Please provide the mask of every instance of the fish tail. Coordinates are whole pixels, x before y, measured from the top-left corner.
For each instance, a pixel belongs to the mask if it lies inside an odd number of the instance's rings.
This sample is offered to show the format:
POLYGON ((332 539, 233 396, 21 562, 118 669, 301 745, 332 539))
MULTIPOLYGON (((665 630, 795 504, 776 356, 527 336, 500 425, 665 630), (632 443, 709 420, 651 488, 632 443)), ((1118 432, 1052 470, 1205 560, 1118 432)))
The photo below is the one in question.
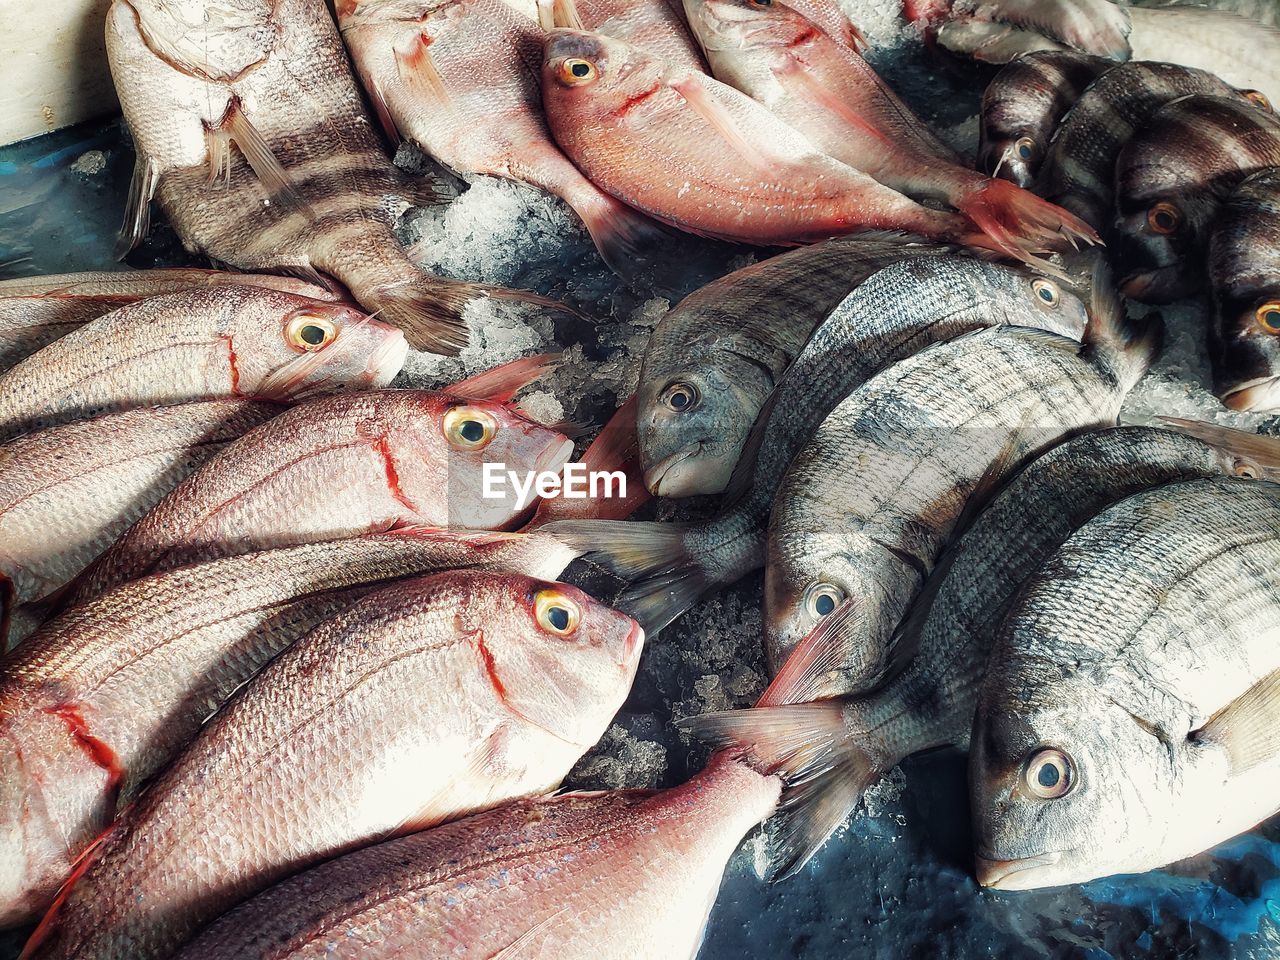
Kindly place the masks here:
POLYGON ((1164 339, 1164 325, 1159 313, 1151 313, 1139 318, 1130 318, 1112 280, 1111 273, 1100 256, 1094 271, 1090 305, 1083 340, 1093 357, 1109 367, 1125 393, 1131 390, 1144 375, 1159 354, 1164 339))
POLYGON ((847 733, 840 701, 827 701, 714 713, 683 719, 676 724, 697 738, 737 754, 762 773, 781 777, 784 783, 781 802, 771 824, 771 879, 780 880, 796 874, 855 809, 865 790, 893 766, 847 733))
POLYGON ((450 280, 423 273, 417 279, 385 286, 372 291, 357 291, 360 303, 374 315, 400 328, 413 348, 450 356, 458 354, 469 342, 469 330, 462 316, 466 305, 487 295, 487 289, 480 285, 450 280))
POLYGON ((966 192, 956 203, 956 207, 988 236, 1000 251, 1014 258, 1031 262, 1035 254, 1077 246, 1080 241, 1090 244, 1101 243, 1098 234, 1089 224, 1067 211, 1006 180, 984 177, 977 187, 966 192))
POLYGON ((1196 438, 1234 458, 1233 470, 1237 476, 1249 478, 1260 478, 1272 481, 1280 481, 1280 436, 1267 436, 1200 421, 1179 418, 1161 417, 1161 421, 1172 429, 1196 438))

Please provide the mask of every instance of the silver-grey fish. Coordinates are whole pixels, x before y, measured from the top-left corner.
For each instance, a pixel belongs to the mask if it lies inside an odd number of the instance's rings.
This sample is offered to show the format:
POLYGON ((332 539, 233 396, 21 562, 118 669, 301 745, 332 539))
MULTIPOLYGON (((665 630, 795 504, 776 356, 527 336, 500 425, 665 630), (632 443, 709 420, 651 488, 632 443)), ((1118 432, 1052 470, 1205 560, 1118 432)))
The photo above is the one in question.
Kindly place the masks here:
POLYGON ((1076 883, 1107 875, 1145 871, 1191 856, 1248 829, 1280 808, 1280 588, 1273 573, 1280 562, 1280 485, 1219 478, 1167 485, 1123 501, 1077 531, 1039 570, 1017 599, 999 632, 979 696, 970 752, 970 785, 978 881, 1007 890, 1076 883))
POLYGON ((1094 81, 1116 64, 1109 60, 1072 51, 1044 51, 1029 53, 1010 62, 986 87, 982 100, 978 168, 994 176, 1003 177, 1022 187, 1031 188, 1060 120, 1094 81))
POLYGON ((1263 412, 1280 410, 1280 167, 1259 172, 1243 182, 1223 206, 1210 238, 1208 264, 1214 314, 1209 333, 1209 351, 1213 369, 1214 391, 1226 406, 1242 411, 1263 412))
POLYGON ((1208 235, 1221 210, 1222 202, 1244 178, 1261 169, 1280 164, 1280 117, 1243 99, 1193 95, 1167 103, 1120 151, 1115 172, 1116 218, 1109 252, 1126 297, 1150 303, 1166 303, 1198 294, 1206 283, 1205 261, 1208 235))
POLYGON ((693 526, 674 523, 590 523, 559 531, 584 549, 599 551, 598 558, 632 583, 621 603, 653 632, 677 617, 708 589, 729 584, 756 569, 763 563, 766 529, 781 480, 793 458, 836 405, 882 370, 930 344, 990 326, 1008 324, 1039 328, 1078 338, 1085 328, 1087 311, 1079 299, 1050 279, 1025 268, 996 265, 962 256, 935 256, 895 263, 866 280, 820 325, 781 381, 757 421, 729 489, 729 503, 714 520, 693 526))
POLYGON ((902 671, 873 694, 810 703, 823 681, 828 656, 843 646, 842 631, 858 629, 857 601, 848 602, 800 644, 754 710, 707 714, 686 722, 697 736, 744 752, 755 763, 789 780, 782 830, 775 830, 774 870, 785 875, 800 868, 855 807, 864 790, 908 755, 948 744, 967 748, 977 694, 994 636, 1023 583, 1080 526, 1121 499, 1165 483, 1223 476, 1280 477, 1280 440, 1195 423, 1186 427, 1213 442, 1158 427, 1120 427, 1088 433, 1057 446, 1016 475, 946 551, 909 616, 899 627, 900 641, 915 651, 902 671))
POLYGON ((742 268, 690 294, 663 317, 653 331, 643 361, 637 391, 637 428, 646 487, 657 496, 680 497, 719 493, 727 486, 753 422, 770 394, 815 327, 858 285, 882 268, 900 260, 940 253, 945 247, 888 235, 836 239, 791 251, 742 268))

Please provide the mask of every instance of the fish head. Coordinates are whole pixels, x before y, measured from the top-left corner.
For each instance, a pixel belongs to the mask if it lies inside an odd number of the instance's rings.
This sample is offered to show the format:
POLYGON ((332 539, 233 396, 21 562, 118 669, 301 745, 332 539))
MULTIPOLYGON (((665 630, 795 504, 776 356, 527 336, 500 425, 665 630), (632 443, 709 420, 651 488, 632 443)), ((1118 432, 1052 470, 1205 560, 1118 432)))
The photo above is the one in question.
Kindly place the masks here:
POLYGON ((273 318, 264 331, 255 327, 247 338, 234 331, 228 347, 233 351, 233 365, 245 387, 257 380, 253 394, 267 399, 294 400, 326 391, 348 388, 379 388, 387 386, 401 369, 410 349, 403 331, 346 305, 289 297, 288 310, 273 318))
MULTIPOLYGON (((419 394, 421 417, 415 417, 411 434, 397 441, 414 447, 396 460, 406 462, 412 457, 422 463, 446 465, 444 472, 401 470, 401 484, 446 485, 449 526, 474 529, 497 529, 507 524, 537 500, 538 478, 557 474, 573 454, 573 441, 555 429, 526 417, 513 404, 441 394, 419 394)), ((413 491, 405 491, 407 497, 414 499, 413 491)))
POLYGON ((1037 137, 1035 130, 1025 128, 1005 129, 994 123, 984 123, 981 129, 977 167, 993 176, 1007 180, 1024 189, 1029 189, 1034 185, 1048 143, 1037 137))
POLYGON ((643 629, 631 618, 612 609, 573 586, 514 575, 489 575, 474 588, 473 628, 483 632, 488 671, 505 704, 520 717, 585 750, 596 743, 627 696, 638 665, 644 638, 643 629))
POLYGON ((810 20, 780 0, 684 0, 684 9, 689 23, 699 42, 708 55, 719 52, 730 53, 764 47, 790 47, 821 32, 810 20))
POLYGON ((1280 410, 1280 289, 1258 291, 1250 299, 1222 298, 1217 306, 1217 318, 1210 348, 1214 371, 1215 392, 1227 407, 1241 412, 1264 413, 1280 410))
POLYGON ((1053 662, 1028 660, 989 678, 981 693, 970 748, 970 784, 976 871, 980 884, 1002 890, 1024 890, 1079 882, 1156 865, 1169 820, 1168 807, 1174 796, 1172 748, 1155 726, 1106 696, 1105 684, 1084 672, 1069 672, 1053 662))
MULTIPOLYGON (((1026 266, 995 264, 958 258, 946 258, 948 264, 964 271, 961 279, 968 281, 973 297, 971 302, 988 305, 995 309, 1003 309, 1006 322, 1013 325, 1036 326, 1080 341, 1088 324, 1089 309, 1081 296, 1062 280, 1026 266)), ((925 266, 927 258, 920 265, 925 266)))
POLYGON ((1147 189, 1118 194, 1118 212, 1109 242, 1122 292, 1129 298, 1147 303, 1171 303, 1194 295, 1202 287, 1202 271, 1207 235, 1219 207, 1215 197, 1190 194, 1153 194, 1147 189))
POLYGON ((123 0, 120 6, 131 11, 136 18, 138 32, 151 52, 167 65, 191 76, 219 82, 232 81, 268 59, 279 38, 279 26, 275 19, 276 0, 220 0, 216 5, 203 0, 123 0))
POLYGON ((542 93, 549 112, 581 122, 608 117, 626 105, 647 97, 660 83, 664 68, 660 61, 620 40, 600 34, 566 29, 556 29, 548 32, 545 40, 542 73, 542 93))

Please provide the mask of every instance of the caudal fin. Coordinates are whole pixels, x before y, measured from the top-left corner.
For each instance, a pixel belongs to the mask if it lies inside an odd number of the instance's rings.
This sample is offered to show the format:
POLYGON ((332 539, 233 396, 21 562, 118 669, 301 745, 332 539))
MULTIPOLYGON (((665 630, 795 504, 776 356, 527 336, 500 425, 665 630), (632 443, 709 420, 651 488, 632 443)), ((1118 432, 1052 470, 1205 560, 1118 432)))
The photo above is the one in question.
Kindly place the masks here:
POLYGON ((713 713, 681 720, 676 724, 699 739, 738 754, 763 773, 779 775, 784 781, 782 799, 771 823, 771 879, 780 880, 797 873, 853 811, 865 790, 887 772, 893 764, 873 755, 847 734, 841 705, 837 700, 782 706, 759 707, 747 710, 713 713))
POLYGON ((1081 243, 1096 244, 1101 242, 1097 233, 1089 224, 1067 211, 1006 180, 987 178, 975 189, 969 191, 956 202, 957 209, 967 217, 990 238, 995 248, 1009 256, 1040 267, 1046 262, 1036 254, 1064 250, 1067 246, 1076 247, 1081 243))
POLYGON ((1248 478, 1258 478, 1280 482, 1280 436, 1261 435, 1200 421, 1178 418, 1160 417, 1161 421, 1172 429, 1196 438, 1234 457, 1234 470, 1237 476, 1248 478))
POLYGON ((1083 339, 1096 360, 1109 368, 1125 392, 1131 389, 1145 374, 1159 354, 1164 339, 1164 323, 1157 312, 1136 319, 1130 318, 1112 280, 1111 272, 1100 257, 1094 269, 1089 316, 1083 339))

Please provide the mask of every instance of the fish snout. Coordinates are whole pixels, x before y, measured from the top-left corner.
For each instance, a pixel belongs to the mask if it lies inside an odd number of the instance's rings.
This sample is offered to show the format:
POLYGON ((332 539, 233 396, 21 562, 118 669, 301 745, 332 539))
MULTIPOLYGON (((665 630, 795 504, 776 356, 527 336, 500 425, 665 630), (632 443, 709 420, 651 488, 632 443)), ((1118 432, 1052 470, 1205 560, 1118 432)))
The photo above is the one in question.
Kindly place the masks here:
POLYGON ((1273 412, 1280 408, 1280 376, 1261 380, 1224 391, 1220 397, 1222 404, 1231 410, 1247 413, 1260 413, 1273 412))
POLYGON ((1024 890, 1051 885, 1038 877, 1044 868, 1053 866, 1061 859, 1061 853, 1048 853, 1040 855, 1007 860, 992 859, 979 855, 975 855, 975 874, 980 885, 994 889, 1005 890, 1024 890))

